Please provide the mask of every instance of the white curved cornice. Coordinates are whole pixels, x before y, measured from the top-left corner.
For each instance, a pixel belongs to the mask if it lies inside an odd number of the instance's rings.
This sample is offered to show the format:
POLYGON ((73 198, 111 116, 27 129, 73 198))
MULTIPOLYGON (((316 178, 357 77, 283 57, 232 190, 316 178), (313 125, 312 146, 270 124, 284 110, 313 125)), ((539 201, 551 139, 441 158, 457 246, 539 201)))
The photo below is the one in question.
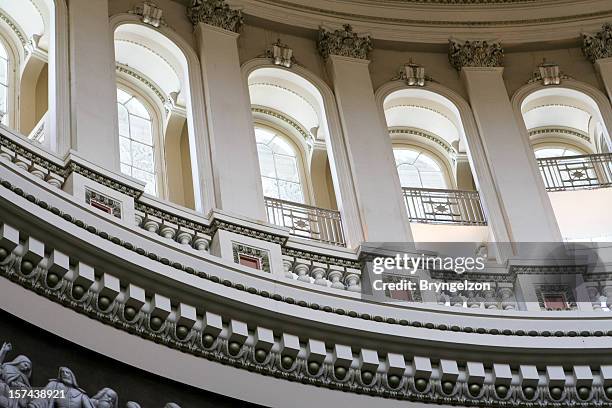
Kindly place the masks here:
POLYGON ((347 23, 352 24, 356 32, 371 34, 372 39, 435 44, 446 43, 450 36, 467 39, 494 38, 509 43, 537 42, 558 40, 579 39, 583 31, 598 31, 603 23, 612 19, 612 8, 609 1, 603 0, 563 1, 532 1, 490 0, 483 4, 469 4, 461 0, 446 1, 438 0, 388 0, 384 2, 309 0, 233 0, 231 6, 240 7, 244 14, 285 24, 316 30, 321 26, 338 27, 347 23))

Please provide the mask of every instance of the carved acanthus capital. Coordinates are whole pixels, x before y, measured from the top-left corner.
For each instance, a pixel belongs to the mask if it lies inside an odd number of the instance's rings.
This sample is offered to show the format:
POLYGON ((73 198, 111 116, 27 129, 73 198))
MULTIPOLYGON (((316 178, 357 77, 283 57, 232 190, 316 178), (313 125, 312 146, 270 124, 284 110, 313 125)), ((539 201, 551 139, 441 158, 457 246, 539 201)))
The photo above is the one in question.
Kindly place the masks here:
POLYGON ((455 69, 460 70, 464 67, 498 67, 503 66, 503 50, 499 42, 475 41, 469 41, 461 42, 454 40, 449 40, 449 60, 451 64, 455 69))
POLYGON ((594 62, 599 59, 612 57, 612 23, 606 23, 602 26, 602 30, 593 34, 583 33, 583 41, 582 50, 586 57, 592 62, 594 62))
POLYGON ((229 31, 238 32, 243 24, 243 18, 240 10, 231 9, 227 3, 223 0, 192 0, 191 6, 187 10, 187 14, 192 23, 196 25, 201 22, 218 27, 222 28, 229 31))
POLYGON ((354 32, 352 26, 347 24, 343 26, 342 30, 329 31, 321 27, 319 31, 318 46, 318 50, 325 60, 331 55, 335 55, 360 59, 367 59, 369 52, 373 49, 370 35, 360 36, 354 32))

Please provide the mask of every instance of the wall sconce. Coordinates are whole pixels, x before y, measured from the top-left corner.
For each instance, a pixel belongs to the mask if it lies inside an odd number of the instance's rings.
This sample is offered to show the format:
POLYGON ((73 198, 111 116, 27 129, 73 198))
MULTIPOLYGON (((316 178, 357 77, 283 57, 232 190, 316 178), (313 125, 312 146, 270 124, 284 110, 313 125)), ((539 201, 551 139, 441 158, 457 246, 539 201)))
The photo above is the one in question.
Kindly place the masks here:
POLYGON ((559 85, 561 81, 561 76, 560 69, 558 65, 554 63, 548 63, 544 57, 542 64, 538 66, 539 73, 542 81, 543 85, 547 86, 548 85, 559 85))
POLYGON ((293 50, 286 45, 282 43, 279 38, 276 43, 273 44, 272 49, 272 54, 273 64, 283 66, 289 68, 293 65, 293 50))
POLYGON ((145 1, 142 5, 136 8, 135 13, 141 15, 142 22, 157 28, 162 24, 162 20, 163 10, 157 6, 154 2, 145 1))
POLYGON ((404 66, 403 72, 405 81, 406 81, 407 85, 412 86, 424 86, 426 81, 425 72, 425 68, 419 65, 414 63, 410 59, 410 62, 404 66))

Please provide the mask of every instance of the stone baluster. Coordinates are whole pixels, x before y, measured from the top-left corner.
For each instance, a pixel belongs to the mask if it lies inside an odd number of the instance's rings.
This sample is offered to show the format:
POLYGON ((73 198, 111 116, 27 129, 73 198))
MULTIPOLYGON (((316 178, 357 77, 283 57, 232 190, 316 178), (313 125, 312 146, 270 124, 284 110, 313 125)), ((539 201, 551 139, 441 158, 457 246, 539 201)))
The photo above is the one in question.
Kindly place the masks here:
POLYGON ((295 267, 294 270, 295 272, 298 276, 297 280, 304 282, 310 283, 311 281, 310 277, 308 273, 310 268, 310 265, 302 263, 298 263, 295 267))
POLYGON ((328 282, 325 278, 326 271, 323 267, 319 266, 314 266, 316 267, 313 267, 310 274, 311 274, 312 278, 314 278, 314 283, 317 285, 323 286, 327 286, 328 282))
POLYGON ((195 250, 207 252, 209 251, 210 242, 209 239, 206 238, 200 235, 196 235, 196 236, 193 241, 192 245, 195 250))
POLYGON ((331 270, 328 275, 328 278, 331 282, 331 287, 337 289, 345 289, 344 285, 341 281, 343 275, 342 271, 336 270, 331 270))

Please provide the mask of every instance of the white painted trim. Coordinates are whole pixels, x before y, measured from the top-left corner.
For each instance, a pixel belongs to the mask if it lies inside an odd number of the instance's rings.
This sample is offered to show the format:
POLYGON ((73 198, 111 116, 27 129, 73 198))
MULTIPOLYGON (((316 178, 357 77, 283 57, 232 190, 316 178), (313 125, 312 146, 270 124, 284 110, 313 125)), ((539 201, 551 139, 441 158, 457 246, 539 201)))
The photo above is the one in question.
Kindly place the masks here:
MULTIPOLYGON (((187 75, 189 83, 185 90, 189 94, 186 95, 187 105, 187 120, 191 158, 191 164, 194 192, 195 207, 197 211, 206 214, 215 208, 214 180, 213 176, 209 133, 207 128, 206 107, 204 95, 204 89, 199 58, 195 50, 177 33, 169 27, 161 26, 156 30, 173 42, 182 52, 187 62, 187 75)), ((135 24, 154 29, 141 21, 140 17, 132 14, 122 13, 111 17, 110 22, 112 33, 122 24, 135 24)))
MULTIPOLYGON (((344 231, 348 247, 356 247, 364 241, 364 237, 351 170, 338 111, 334 94, 331 88, 320 78, 304 67, 294 64, 289 71, 304 78, 315 86, 323 98, 323 107, 329 133, 326 142, 337 205, 342 216, 344 231)), ((267 68, 286 69, 273 64, 266 58, 255 58, 243 64, 242 68, 245 84, 248 84, 248 77, 254 71, 261 68, 267 68)))
MULTIPOLYGON (((465 99, 451 89, 437 83, 427 82, 425 86, 417 89, 426 90, 446 98, 456 107, 459 112, 465 138, 467 153, 472 173, 475 183, 483 202, 483 209, 486 215, 487 221, 496 242, 510 242, 510 236, 505 215, 501 203, 501 198, 494 184, 491 170, 486 159, 486 155, 470 105, 465 99)), ((398 90, 414 89, 406 85, 404 81, 397 80, 385 83, 375 91, 375 96, 382 120, 386 123, 384 111, 384 101, 389 95, 398 90)), ((499 257, 504 258, 511 254, 498 254, 499 257)))

